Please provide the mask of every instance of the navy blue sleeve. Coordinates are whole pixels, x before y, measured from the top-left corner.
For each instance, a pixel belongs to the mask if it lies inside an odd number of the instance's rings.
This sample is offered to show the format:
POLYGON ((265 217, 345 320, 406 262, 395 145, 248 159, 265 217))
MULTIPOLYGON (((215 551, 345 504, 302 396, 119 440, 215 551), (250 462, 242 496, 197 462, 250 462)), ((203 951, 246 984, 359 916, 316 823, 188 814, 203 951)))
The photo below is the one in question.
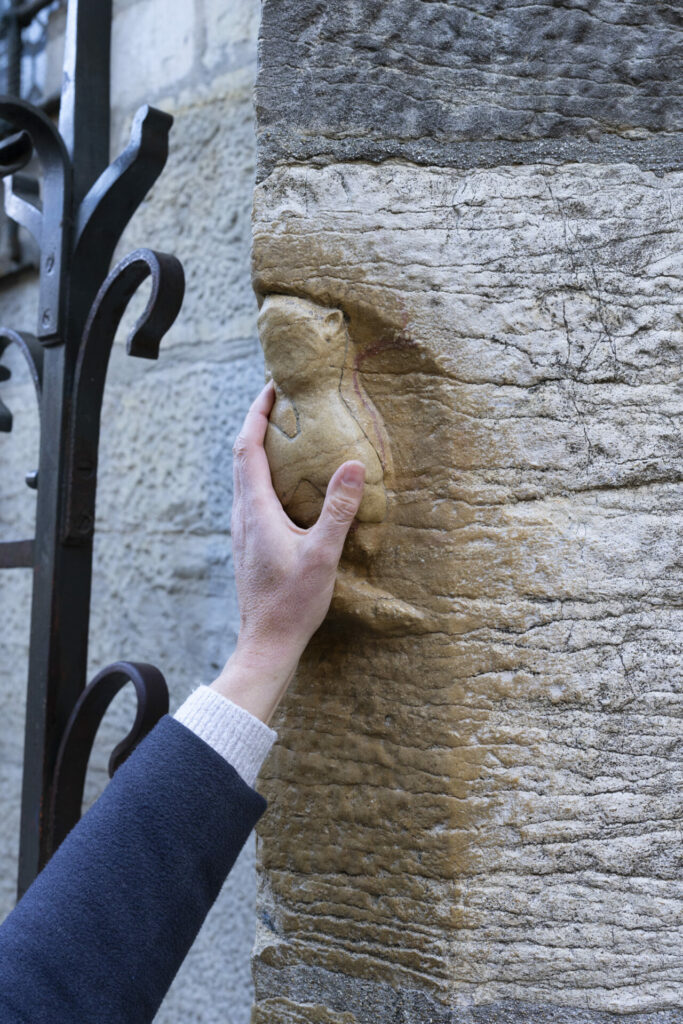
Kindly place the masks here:
POLYGON ((0 1023, 5 1024, 142 1024, 151 1021, 244 843, 266 806, 262 797, 248 786, 228 763, 193 732, 170 717, 164 717, 117 773, 99 799, 70 834, 0 928, 0 1023))

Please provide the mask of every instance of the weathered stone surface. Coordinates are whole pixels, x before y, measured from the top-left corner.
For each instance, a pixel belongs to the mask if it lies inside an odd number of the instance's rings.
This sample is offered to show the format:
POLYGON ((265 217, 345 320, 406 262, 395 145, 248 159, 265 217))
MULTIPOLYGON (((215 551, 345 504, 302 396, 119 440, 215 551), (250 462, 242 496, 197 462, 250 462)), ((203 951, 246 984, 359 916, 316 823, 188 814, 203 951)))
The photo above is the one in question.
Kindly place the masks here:
POLYGON ((155 95, 160 89, 172 87, 191 73, 194 61, 194 46, 195 14, 192 4, 174 5, 172 17, 164 0, 136 0, 134 4, 118 5, 112 22, 111 71, 112 94, 117 104, 129 107, 140 100, 141 95, 155 95))
POLYGON ((296 295, 345 312, 362 382, 387 429, 394 457, 381 544, 365 544, 361 525, 346 551, 359 595, 368 587, 404 609, 389 628, 377 601, 342 602, 312 644, 276 725, 281 737, 265 769, 270 810, 260 829, 261 886, 255 969, 258 1021, 283 1024, 306 1022, 591 1022, 623 1019, 672 1024, 683 1003, 680 957, 683 886, 678 822, 683 812, 681 745, 683 624, 680 611, 682 518, 680 370, 683 346, 680 315, 682 174, 659 177, 631 166, 508 167, 463 171, 395 163, 278 168, 255 190, 253 279, 260 295, 296 295))
MULTIPOLYGON (((259 358, 255 327, 256 306, 249 284, 250 229, 249 217, 255 158, 252 102, 253 69, 247 66, 216 75, 208 84, 201 81, 185 87, 176 95, 160 94, 155 102, 174 116, 169 158, 163 173, 136 214, 119 245, 115 260, 154 238, 155 248, 175 253, 184 264, 188 295, 178 318, 164 341, 164 352, 185 348, 173 357, 186 361, 204 357, 220 362, 245 355, 259 358)), ((115 153, 126 146, 131 124, 129 107, 125 116, 117 117, 115 153)), ((126 323, 134 323, 134 310, 130 311, 126 323)), ((125 325, 119 335, 125 338, 125 325)))
POLYGON ((398 990, 385 983, 356 979, 352 987, 344 984, 339 975, 323 969, 307 968, 302 970, 284 971, 270 977, 273 995, 256 1006, 252 1024, 354 1024, 379 1020, 427 1022, 431 1024, 625 1024, 680 1024, 680 1009, 622 1014, 547 1004, 543 1006, 526 1002, 508 1000, 477 1006, 446 1010, 433 999, 418 990, 402 989, 398 990), (301 993, 297 999, 277 993, 301 993))
POLYGON ((201 63, 208 69, 213 69, 218 66, 241 66, 253 64, 254 41, 257 37, 260 12, 260 4, 251 0, 227 4, 222 0, 204 0, 204 18, 202 28, 204 36, 204 45, 201 63))
POLYGON ((512 0, 476 0, 468 5, 434 0, 356 0, 322 3, 317 0, 264 0, 257 99, 260 176, 266 175, 277 162, 406 159, 419 163, 466 167, 547 160, 602 162, 632 161, 663 169, 680 166, 683 159, 679 131, 683 118, 682 87, 683 15, 677 3, 642 0, 543 0, 535 5, 512 0))

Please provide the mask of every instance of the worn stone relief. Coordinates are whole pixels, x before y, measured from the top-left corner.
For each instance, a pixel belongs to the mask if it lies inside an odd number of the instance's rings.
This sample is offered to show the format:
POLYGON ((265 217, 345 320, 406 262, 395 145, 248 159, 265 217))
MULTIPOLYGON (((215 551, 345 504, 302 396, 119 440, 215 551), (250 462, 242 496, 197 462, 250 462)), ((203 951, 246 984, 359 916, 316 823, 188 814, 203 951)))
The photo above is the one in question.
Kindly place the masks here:
POLYGON ((382 417, 363 385, 363 362, 368 355, 352 342, 344 312, 297 296, 268 295, 263 302, 258 322, 267 368, 276 385, 276 398, 265 443, 275 489, 290 517, 301 526, 310 526, 318 517, 330 477, 340 463, 350 458, 362 461, 366 468, 366 484, 356 523, 347 544, 344 562, 339 571, 331 612, 332 616, 354 618, 358 627, 382 633, 414 629, 424 621, 424 612, 390 591, 372 583, 373 557, 382 542, 393 478, 393 465, 390 441, 382 417))
POLYGON ((321 508, 327 484, 335 468, 346 459, 359 459, 366 466, 366 486, 357 518, 359 523, 380 523, 386 516, 385 474, 390 471, 389 444, 380 417, 360 382, 343 313, 300 298, 284 296, 269 296, 262 306, 258 322, 267 367, 276 385, 276 402, 271 416, 266 445, 274 486, 287 512, 300 526, 309 526, 316 520, 321 508))

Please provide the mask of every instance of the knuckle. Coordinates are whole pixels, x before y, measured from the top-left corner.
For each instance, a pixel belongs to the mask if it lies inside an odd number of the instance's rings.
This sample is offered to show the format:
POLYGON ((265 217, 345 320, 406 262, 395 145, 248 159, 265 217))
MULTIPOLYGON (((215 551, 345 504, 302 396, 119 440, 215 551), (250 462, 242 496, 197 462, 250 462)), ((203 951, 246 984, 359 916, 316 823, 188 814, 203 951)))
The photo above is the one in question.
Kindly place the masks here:
POLYGON ((334 521, 340 524, 348 524, 353 518, 356 511, 356 504, 342 495, 336 495, 330 500, 328 509, 329 514, 334 521))
POLYGON ((233 457, 238 460, 243 461, 246 457, 248 453, 249 447, 247 440, 241 433, 235 439, 232 449, 233 457))

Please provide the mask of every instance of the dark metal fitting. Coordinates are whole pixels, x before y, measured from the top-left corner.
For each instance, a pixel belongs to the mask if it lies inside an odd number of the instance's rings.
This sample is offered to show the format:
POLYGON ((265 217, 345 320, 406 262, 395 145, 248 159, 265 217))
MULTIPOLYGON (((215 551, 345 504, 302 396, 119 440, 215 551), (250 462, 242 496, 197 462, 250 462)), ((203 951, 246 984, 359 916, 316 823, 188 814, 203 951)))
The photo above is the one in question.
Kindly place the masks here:
POLYGON ((0 176, 5 176, 16 173, 28 164, 33 154, 33 144, 28 131, 22 130, 9 136, 0 142, 0 176))

